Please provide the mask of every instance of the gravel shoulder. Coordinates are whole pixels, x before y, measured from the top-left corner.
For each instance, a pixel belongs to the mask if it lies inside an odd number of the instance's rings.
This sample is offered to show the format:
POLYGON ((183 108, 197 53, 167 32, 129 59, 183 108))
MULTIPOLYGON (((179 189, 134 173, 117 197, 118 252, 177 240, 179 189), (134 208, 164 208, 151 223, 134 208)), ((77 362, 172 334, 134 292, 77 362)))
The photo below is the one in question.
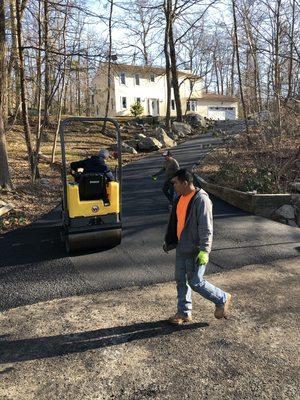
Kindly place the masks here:
POLYGON ((244 268, 208 276, 210 281, 237 295, 229 320, 218 321, 213 318, 213 305, 194 293, 194 322, 181 328, 169 327, 164 320, 175 311, 176 291, 174 283, 160 284, 141 288, 137 287, 83 296, 77 296, 10 309, 0 314, 1 381, 0 386, 0 398, 4 400, 55 399, 101 399, 137 399, 210 399, 300 399, 299 380, 299 340, 296 333, 299 323, 299 273, 300 257, 265 265, 250 265, 244 268))

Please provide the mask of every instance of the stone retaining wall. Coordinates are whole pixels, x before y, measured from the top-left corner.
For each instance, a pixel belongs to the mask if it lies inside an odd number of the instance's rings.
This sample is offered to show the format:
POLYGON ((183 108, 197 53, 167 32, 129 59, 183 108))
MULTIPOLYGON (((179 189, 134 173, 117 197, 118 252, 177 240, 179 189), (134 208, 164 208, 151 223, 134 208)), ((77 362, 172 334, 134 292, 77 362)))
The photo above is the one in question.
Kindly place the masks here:
POLYGON ((279 222, 285 223, 292 226, 300 226, 300 194, 258 194, 247 192, 243 192, 207 182, 198 175, 195 174, 195 177, 201 187, 208 192, 236 207, 249 212, 269 218, 273 219, 279 222))

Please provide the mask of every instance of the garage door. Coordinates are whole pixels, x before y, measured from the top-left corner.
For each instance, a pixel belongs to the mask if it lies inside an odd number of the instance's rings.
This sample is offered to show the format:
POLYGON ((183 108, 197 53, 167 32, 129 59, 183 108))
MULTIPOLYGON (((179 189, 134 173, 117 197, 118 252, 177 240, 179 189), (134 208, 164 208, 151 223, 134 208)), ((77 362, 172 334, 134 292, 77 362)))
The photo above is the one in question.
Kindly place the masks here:
POLYGON ((224 120, 226 119, 235 120, 235 107, 208 107, 208 118, 210 118, 216 120, 224 120))

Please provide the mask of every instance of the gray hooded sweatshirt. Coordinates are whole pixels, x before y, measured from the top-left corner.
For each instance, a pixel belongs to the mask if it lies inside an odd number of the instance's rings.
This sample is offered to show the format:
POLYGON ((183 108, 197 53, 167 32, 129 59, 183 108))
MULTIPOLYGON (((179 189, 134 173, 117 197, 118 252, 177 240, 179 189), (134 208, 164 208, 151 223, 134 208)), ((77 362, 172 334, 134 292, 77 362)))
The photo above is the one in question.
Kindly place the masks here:
POLYGON ((181 254, 194 256, 199 253, 200 250, 210 253, 211 249, 213 234, 213 226, 212 203, 207 193, 202 189, 197 188, 195 194, 190 201, 187 210, 185 224, 179 242, 177 236, 177 219, 176 210, 179 199, 177 201, 174 205, 171 213, 165 238, 165 242, 168 250, 176 248, 181 254))

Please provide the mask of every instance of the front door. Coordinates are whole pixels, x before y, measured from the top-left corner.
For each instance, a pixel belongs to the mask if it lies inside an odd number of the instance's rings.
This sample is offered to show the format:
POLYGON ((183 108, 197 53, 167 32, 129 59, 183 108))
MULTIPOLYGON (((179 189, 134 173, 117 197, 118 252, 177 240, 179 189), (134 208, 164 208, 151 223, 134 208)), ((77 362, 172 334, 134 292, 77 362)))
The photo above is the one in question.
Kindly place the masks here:
POLYGON ((159 115, 159 100, 157 99, 149 99, 149 114, 153 116, 155 116, 159 115))

